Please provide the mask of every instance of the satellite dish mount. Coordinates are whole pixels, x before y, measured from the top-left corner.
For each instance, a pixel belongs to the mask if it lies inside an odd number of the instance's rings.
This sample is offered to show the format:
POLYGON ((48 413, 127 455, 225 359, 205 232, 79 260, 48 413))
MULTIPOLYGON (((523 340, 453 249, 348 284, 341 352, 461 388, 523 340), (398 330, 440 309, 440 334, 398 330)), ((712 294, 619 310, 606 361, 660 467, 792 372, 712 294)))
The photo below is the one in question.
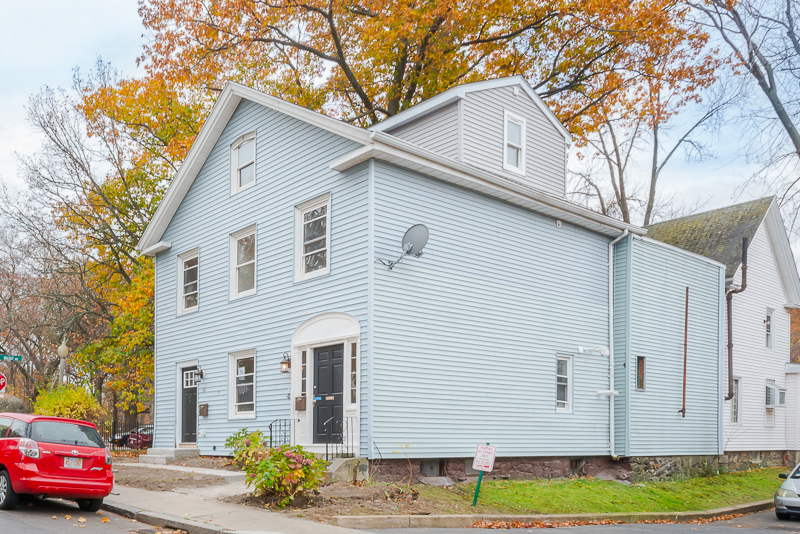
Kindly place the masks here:
POLYGON ((423 249, 426 245, 429 237, 429 232, 426 226, 422 224, 416 224, 407 230, 403 237, 401 244, 402 253, 398 259, 394 261, 390 261, 379 259, 376 261, 388 266, 389 270, 392 270, 394 266, 401 262, 406 256, 411 255, 418 258, 423 255, 423 249))

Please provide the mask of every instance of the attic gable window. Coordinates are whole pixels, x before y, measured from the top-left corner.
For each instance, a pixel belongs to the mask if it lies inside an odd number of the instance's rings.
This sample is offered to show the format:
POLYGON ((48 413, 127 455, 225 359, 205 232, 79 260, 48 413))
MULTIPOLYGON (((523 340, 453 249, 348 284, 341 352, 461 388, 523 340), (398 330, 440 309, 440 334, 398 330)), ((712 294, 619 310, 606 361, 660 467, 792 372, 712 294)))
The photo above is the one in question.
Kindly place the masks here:
POLYGON ((231 145, 231 187, 232 195, 255 184, 255 131, 241 136, 236 142, 231 145))
POLYGON ((526 130, 526 124, 524 119, 506 111, 504 115, 504 169, 517 173, 524 174, 525 170, 525 152, 526 130))

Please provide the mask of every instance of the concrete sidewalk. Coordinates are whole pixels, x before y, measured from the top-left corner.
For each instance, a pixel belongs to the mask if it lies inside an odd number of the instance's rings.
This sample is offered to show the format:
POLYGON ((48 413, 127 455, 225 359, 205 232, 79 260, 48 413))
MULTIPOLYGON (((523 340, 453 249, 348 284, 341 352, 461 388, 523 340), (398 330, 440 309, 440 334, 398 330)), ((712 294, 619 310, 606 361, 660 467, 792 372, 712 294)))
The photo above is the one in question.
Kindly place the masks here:
POLYGON ((155 464, 131 463, 115 463, 114 466, 148 469, 157 469, 182 472, 200 474, 198 475, 217 476, 223 478, 227 482, 233 482, 244 481, 247 475, 242 471, 231 471, 216 469, 191 467, 175 465, 155 464))
POLYGON ((248 506, 228 504, 194 495, 169 492, 156 492, 116 485, 115 490, 119 495, 111 495, 105 500, 104 509, 150 525, 183 529, 192 534, 215 534, 240 532, 294 534, 352 534, 358 531, 287 516, 281 513, 268 511, 248 506))

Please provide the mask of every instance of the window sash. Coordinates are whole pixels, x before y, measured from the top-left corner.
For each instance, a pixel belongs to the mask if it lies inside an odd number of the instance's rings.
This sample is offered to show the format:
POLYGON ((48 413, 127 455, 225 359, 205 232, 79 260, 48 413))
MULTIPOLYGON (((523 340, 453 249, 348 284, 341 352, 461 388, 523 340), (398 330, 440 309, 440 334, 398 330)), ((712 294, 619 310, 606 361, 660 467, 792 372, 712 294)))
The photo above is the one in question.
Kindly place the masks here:
POLYGON ((234 403, 233 403, 235 415, 249 414, 254 412, 255 396, 254 382, 255 370, 255 360, 254 356, 241 356, 234 359, 233 370, 234 368, 233 387, 234 403), (250 367, 252 371, 239 374, 240 364, 244 360, 250 360, 250 367))
POLYGON ((250 186, 255 182, 255 137, 253 136, 242 141, 236 146, 234 150, 236 162, 235 168, 236 186, 237 190, 250 186), (245 149, 248 149, 249 154, 242 156, 245 149), (247 180, 243 182, 243 175, 247 180), (246 170, 247 176, 245 176, 246 170))
POLYGON ((525 122, 510 116, 506 114, 505 121, 505 148, 503 156, 505 165, 520 171, 523 169, 525 134, 525 122), (519 142, 512 141, 511 125, 516 125, 519 129, 519 142), (511 161, 512 157, 514 161, 511 161))
POLYGON ((357 364, 357 344, 353 343, 351 346, 350 376, 350 400, 353 405, 357 402, 357 371, 358 373, 357 364))
POLYGON ((557 358, 556 381, 556 406, 558 410, 569 410, 570 404, 570 388, 571 362, 569 358, 562 358, 557 358), (564 362, 564 373, 559 372, 559 363, 564 362))
POLYGON ((182 291, 183 289, 182 300, 182 306, 184 310, 188 310, 197 307, 198 302, 199 284, 199 263, 197 255, 182 260, 183 267, 182 271, 183 277, 182 291), (194 278, 187 281, 187 276, 194 278), (190 265, 193 261, 194 263, 190 265))
POLYGON ((233 249, 235 269, 234 272, 235 278, 234 283, 235 295, 239 295, 250 292, 255 290, 256 274, 256 268, 255 268, 257 252, 257 247, 255 230, 246 234, 235 237, 233 249), (244 257, 240 257, 240 243, 248 239, 252 239, 252 257, 250 257, 246 250, 243 251, 244 257), (242 283, 244 281, 249 283, 249 287, 242 283))
POLYGON ((731 408, 730 423, 739 423, 739 388, 740 386, 739 379, 733 379, 733 396, 731 400, 731 408))
POLYGON ((297 207, 296 254, 296 281, 319 274, 326 274, 330 267, 330 196, 326 195, 320 198, 311 201, 297 207))

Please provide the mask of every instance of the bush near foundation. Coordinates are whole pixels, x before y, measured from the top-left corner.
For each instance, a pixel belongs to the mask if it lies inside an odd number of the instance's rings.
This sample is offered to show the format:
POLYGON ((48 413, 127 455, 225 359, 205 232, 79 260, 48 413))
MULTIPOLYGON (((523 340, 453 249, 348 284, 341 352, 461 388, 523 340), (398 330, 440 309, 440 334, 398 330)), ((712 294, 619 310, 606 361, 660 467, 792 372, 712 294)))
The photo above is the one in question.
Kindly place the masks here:
POLYGON ((328 464, 300 446, 285 445, 271 448, 264 443, 262 433, 258 431, 249 432, 243 429, 226 440, 226 447, 233 451, 235 460, 247 474, 247 485, 253 487, 255 495, 275 495, 281 499, 277 504, 277 508, 283 508, 305 492, 314 490, 321 484, 328 464))

